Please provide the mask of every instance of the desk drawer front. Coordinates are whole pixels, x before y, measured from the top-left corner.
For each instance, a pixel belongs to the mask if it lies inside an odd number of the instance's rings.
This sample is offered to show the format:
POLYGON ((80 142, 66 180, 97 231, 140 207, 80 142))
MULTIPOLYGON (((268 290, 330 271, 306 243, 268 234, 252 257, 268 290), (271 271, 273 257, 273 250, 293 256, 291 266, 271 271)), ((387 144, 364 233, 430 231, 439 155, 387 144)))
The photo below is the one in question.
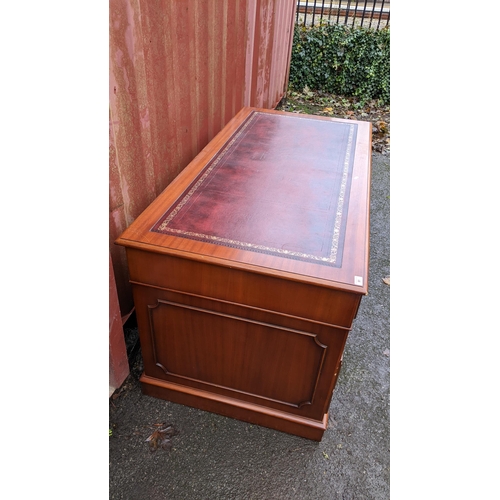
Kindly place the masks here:
POLYGON ((262 274, 180 258, 132 249, 127 249, 131 281, 177 291, 184 292, 277 312, 350 329, 362 296, 357 294, 326 287, 285 279, 275 276, 262 274))

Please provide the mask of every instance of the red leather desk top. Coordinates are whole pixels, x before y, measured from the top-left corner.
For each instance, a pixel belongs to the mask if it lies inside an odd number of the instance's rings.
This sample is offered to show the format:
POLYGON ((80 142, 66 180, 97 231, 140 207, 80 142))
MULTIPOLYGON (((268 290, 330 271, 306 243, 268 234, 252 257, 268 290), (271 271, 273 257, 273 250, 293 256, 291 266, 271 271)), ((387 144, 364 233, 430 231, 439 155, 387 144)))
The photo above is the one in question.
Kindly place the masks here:
POLYGON ((269 114, 253 111, 213 160, 205 167, 172 207, 164 214, 152 230, 165 234, 171 234, 226 246, 340 267, 342 258, 357 127, 357 123, 342 123, 269 114))
MULTIPOLYGON (((157 198, 169 199, 160 209, 161 201, 156 199, 147 221, 151 221, 147 229, 143 224, 141 241, 158 245, 163 237, 166 246, 178 249, 189 248, 183 241, 202 242, 209 255, 277 268, 296 273, 301 262, 300 274, 339 281, 365 288, 368 258, 368 210, 371 149, 371 128, 369 123, 350 120, 341 120, 250 108, 244 108, 203 151, 208 160, 194 160, 179 177, 179 186, 174 182, 157 198), (250 252, 256 257, 243 258, 250 252), (279 258, 269 260, 268 256, 279 258)), ((129 235, 125 232, 120 243, 129 246, 122 240, 129 235)))

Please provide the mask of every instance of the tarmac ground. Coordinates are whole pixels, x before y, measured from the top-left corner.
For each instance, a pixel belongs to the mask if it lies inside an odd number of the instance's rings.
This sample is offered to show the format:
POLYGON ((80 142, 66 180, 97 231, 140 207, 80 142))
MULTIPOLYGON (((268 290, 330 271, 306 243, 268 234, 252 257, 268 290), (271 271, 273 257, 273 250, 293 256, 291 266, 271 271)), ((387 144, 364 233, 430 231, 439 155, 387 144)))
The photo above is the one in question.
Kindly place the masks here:
POLYGON ((128 378, 109 400, 109 423, 112 434, 109 440, 109 498, 127 500, 199 499, 204 500, 282 500, 289 499, 312 500, 388 500, 390 496, 390 287, 383 279, 390 275, 390 159, 388 155, 373 153, 372 160, 370 215, 370 244, 369 293, 363 299, 345 347, 342 367, 330 406, 328 427, 320 443, 218 415, 143 395, 138 380, 141 370, 140 352, 128 378), (161 429, 158 424, 171 425, 175 432, 166 442, 167 446, 152 450, 147 439, 155 430, 161 429))

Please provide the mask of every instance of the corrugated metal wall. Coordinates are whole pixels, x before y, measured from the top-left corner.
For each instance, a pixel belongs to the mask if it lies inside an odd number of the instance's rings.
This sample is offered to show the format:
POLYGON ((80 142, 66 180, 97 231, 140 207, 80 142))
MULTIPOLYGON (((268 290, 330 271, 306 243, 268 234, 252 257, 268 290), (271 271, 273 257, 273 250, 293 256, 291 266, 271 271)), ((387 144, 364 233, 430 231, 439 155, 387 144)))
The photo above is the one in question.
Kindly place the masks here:
POLYGON ((254 0, 248 2, 248 15, 249 25, 245 79, 245 105, 268 108, 274 108, 282 98, 288 81, 291 47, 296 6, 292 4, 297 2, 273 0, 254 0))
POLYGON ((271 108, 275 107, 283 95, 287 85, 296 0, 110 0, 109 20, 110 24, 110 249, 122 316, 133 308, 124 249, 112 243, 127 227, 244 105, 271 108))

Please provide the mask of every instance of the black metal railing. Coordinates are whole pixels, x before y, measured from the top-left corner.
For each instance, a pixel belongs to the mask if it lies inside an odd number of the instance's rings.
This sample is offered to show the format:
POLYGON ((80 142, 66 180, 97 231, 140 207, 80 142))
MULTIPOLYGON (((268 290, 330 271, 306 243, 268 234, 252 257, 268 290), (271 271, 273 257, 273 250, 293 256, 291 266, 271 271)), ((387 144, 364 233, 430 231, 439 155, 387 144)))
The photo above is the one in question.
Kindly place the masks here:
POLYGON ((389 25, 390 15, 390 0, 297 0, 296 24, 305 25, 312 25, 322 23, 351 25, 375 29, 381 29, 389 25))

